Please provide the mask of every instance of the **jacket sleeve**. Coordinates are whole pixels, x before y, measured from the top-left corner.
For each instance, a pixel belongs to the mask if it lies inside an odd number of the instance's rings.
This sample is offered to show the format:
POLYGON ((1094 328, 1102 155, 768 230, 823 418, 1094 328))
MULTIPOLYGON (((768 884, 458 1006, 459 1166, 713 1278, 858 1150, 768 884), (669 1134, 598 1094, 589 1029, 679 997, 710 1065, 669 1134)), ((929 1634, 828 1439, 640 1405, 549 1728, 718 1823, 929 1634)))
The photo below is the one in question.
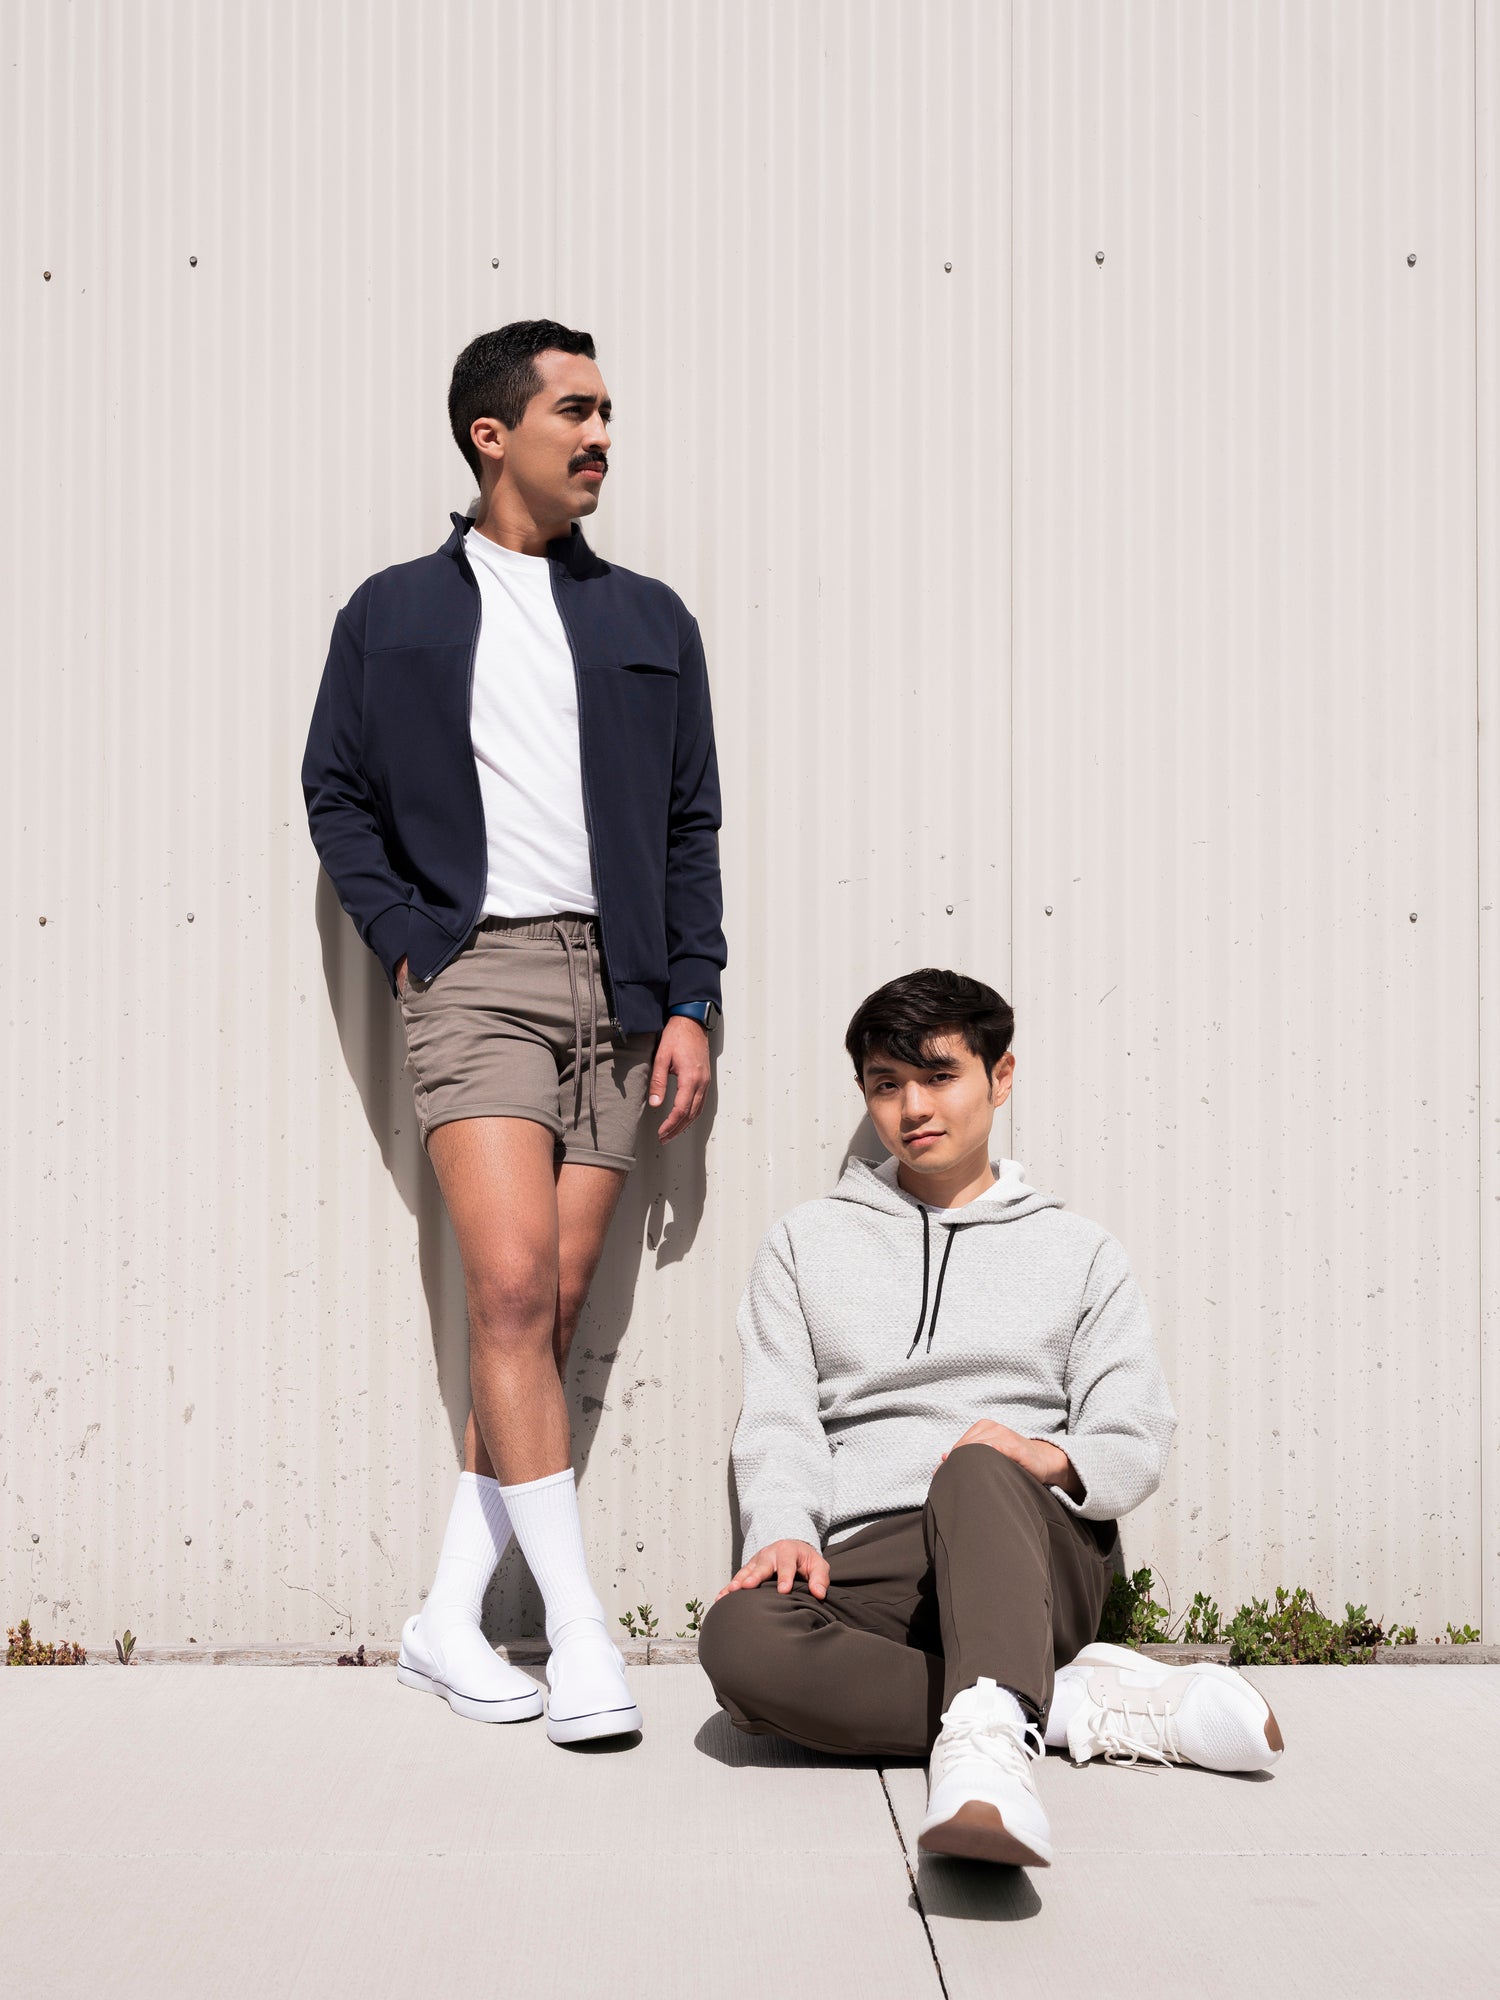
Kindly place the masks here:
POLYGON ((706 662, 697 623, 689 618, 679 653, 678 707, 669 814, 665 907, 668 966, 668 1006, 705 999, 721 1004, 720 973, 728 958, 722 927, 723 910, 717 835, 721 822, 720 792, 706 662))
POLYGON ((301 774, 312 841, 345 911, 351 916, 363 941, 377 954, 395 993, 395 966, 406 952, 411 890, 390 865, 376 809, 360 762, 363 650, 358 628, 359 593, 338 615, 311 721, 301 774))
POLYGON ((1141 1504, 1160 1484, 1177 1421, 1156 1352, 1145 1303, 1120 1244, 1107 1237, 1094 1256, 1084 1291, 1079 1322, 1071 1344, 1065 1379, 1068 1408, 1067 1435, 1061 1440, 1086 1490, 1081 1503, 1054 1488, 1063 1503, 1086 1520, 1114 1520, 1141 1504))
POLYGON ((783 1222, 763 1242, 748 1280, 737 1321, 743 1360, 743 1404, 731 1451, 747 1558, 778 1539, 797 1539, 820 1548, 829 1523, 832 1498, 832 1455, 819 1416, 819 1389, 816 1362, 799 1296, 790 1241, 783 1222))

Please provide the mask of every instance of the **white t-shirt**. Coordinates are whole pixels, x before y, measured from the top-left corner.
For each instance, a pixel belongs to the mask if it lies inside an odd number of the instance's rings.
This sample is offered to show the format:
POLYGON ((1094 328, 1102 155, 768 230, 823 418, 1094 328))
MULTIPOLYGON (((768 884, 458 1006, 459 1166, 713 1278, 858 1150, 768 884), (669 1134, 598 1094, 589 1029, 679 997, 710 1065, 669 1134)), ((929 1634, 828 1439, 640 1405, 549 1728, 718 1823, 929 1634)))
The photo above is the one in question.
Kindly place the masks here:
POLYGON ((514 552, 471 529, 463 544, 481 591, 481 621, 473 681, 471 735, 482 796, 488 848, 488 874, 483 914, 518 917, 597 912, 583 803, 576 681, 571 651, 552 592, 548 559, 514 552))

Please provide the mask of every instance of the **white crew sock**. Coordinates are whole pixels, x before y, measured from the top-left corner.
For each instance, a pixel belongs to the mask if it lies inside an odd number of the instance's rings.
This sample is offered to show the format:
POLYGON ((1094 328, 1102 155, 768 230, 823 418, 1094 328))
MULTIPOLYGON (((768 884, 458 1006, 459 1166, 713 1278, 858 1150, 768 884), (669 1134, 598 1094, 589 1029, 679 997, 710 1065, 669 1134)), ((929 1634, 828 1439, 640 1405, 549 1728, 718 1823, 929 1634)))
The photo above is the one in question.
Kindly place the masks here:
POLYGON ((1043 1738, 1049 1748, 1068 1748, 1068 1727, 1079 1706, 1087 1697, 1086 1684, 1080 1677, 1067 1677, 1056 1680, 1043 1738))
POLYGON ((547 1638, 552 1648, 592 1626, 607 1639, 603 1608, 594 1592, 588 1576, 573 1470, 569 1468, 552 1476, 499 1488, 517 1540, 545 1601, 547 1638))
POLYGON ((1012 1721, 1023 1730, 1029 1725, 1029 1720, 1016 1694, 1007 1686, 983 1680, 956 1694, 946 1714, 961 1718, 998 1708, 1007 1721, 1012 1721))
POLYGON ((460 1476, 439 1558, 435 1578, 419 1616, 429 1632, 456 1619, 478 1626, 486 1589, 511 1538, 511 1526, 502 1490, 496 1480, 465 1471, 460 1476))

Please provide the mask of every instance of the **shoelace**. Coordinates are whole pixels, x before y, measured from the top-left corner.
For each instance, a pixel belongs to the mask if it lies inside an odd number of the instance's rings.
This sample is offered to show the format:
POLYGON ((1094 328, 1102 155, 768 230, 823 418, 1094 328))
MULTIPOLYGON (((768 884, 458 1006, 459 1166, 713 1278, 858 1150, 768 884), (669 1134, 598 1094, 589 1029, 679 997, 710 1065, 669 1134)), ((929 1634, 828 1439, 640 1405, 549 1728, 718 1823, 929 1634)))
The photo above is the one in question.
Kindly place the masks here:
POLYGON ((1162 1766, 1182 1758, 1175 1718, 1171 1710, 1148 1702, 1138 1709, 1125 1702, 1118 1708, 1104 1707, 1089 1728, 1089 1746, 1111 1763, 1132 1766, 1144 1761, 1162 1766))
POLYGON ((976 1750, 989 1758, 1003 1769, 1026 1777, 1028 1764, 1045 1756, 1045 1743, 1035 1725, 1029 1723, 1019 1734, 1013 1724, 998 1723, 991 1717, 975 1716, 943 1721, 944 1751, 976 1750))

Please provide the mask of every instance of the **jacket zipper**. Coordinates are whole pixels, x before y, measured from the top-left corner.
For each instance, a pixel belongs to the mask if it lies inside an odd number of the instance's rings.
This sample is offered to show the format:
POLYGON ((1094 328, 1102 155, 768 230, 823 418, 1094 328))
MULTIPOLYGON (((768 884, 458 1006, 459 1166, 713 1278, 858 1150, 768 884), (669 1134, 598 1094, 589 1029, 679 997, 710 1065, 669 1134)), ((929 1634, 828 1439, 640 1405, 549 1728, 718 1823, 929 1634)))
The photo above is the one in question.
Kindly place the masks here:
POLYGON ((567 642, 574 674, 579 730, 581 791, 589 853, 590 871, 596 907, 596 922, 599 935, 602 981, 610 1009, 609 1022, 616 1035, 623 1036, 623 1031, 614 1011, 615 1003, 610 972, 604 906, 597 870, 592 808, 588 779, 588 765, 584 741, 584 696, 577 651, 567 616, 558 591, 557 564, 549 558, 548 569, 553 598, 567 642))

